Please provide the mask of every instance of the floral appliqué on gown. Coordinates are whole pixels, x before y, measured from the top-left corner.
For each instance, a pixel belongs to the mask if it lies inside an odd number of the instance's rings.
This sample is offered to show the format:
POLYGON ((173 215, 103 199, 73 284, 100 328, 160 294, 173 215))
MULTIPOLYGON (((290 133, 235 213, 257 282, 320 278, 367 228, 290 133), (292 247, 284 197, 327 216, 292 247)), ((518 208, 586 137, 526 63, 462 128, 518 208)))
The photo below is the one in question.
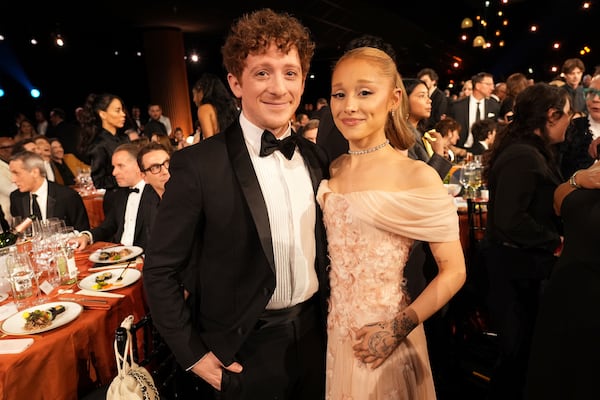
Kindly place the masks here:
POLYGON ((317 199, 322 209, 327 232, 329 256, 331 263, 330 277, 331 289, 328 319, 327 374, 326 400, 398 400, 435 399, 436 395, 428 357, 426 340, 422 324, 415 328, 382 365, 374 370, 354 357, 352 347, 355 343, 353 331, 367 324, 390 319, 407 306, 409 301, 403 271, 414 239, 432 242, 457 240, 459 236, 457 210, 442 184, 439 189, 430 187, 397 192, 367 191, 338 194, 330 190, 327 180, 323 180, 318 190, 317 199))

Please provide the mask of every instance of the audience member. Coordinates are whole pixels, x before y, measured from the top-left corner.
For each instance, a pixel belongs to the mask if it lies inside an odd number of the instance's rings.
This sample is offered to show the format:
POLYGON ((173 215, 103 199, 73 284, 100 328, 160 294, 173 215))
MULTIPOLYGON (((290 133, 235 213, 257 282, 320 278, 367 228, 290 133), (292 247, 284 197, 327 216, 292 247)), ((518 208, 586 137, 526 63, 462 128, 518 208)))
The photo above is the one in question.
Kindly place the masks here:
POLYGON ((119 186, 110 200, 113 204, 109 207, 109 211, 102 224, 76 239, 79 245, 78 250, 83 250, 86 246, 94 241, 105 241, 127 245, 135 245, 146 249, 152 222, 146 219, 150 214, 148 208, 156 208, 158 204, 158 196, 151 185, 146 185, 143 174, 136 159, 141 148, 131 143, 125 143, 116 148, 112 156, 113 173, 119 186))
POLYGON ((10 211, 13 217, 17 216, 24 218, 34 214, 41 220, 54 217, 64 220, 67 226, 73 226, 76 230, 81 231, 89 229, 89 219, 82 198, 76 191, 66 186, 57 184, 46 179, 46 172, 43 159, 36 153, 25 151, 12 155, 9 164, 12 180, 18 188, 10 194, 10 211))
POLYGON ((197 108, 197 116, 201 131, 202 138, 197 137, 195 142, 208 138, 222 131, 232 123, 238 115, 238 109, 234 98, 227 89, 222 81, 216 75, 209 73, 204 73, 194 85, 192 92, 193 100, 197 108))
POLYGON ((46 136, 50 138, 55 137, 59 139, 64 148, 65 154, 72 154, 84 163, 89 164, 89 160, 87 157, 87 153, 79 151, 78 147, 82 139, 79 129, 79 123, 74 123, 67 121, 65 111, 59 108, 53 108, 50 112, 50 124, 47 131, 46 136))
POLYGON ((460 136, 461 127, 455 119, 447 117, 435 124, 434 130, 438 132, 443 139, 444 145, 444 155, 453 163, 457 163, 459 158, 464 158, 466 155, 466 150, 456 147, 456 144, 460 136))
POLYGON ((585 66, 582 60, 578 58, 571 58, 564 61, 561 70, 565 83, 564 87, 571 97, 574 112, 581 113, 587 112, 586 111, 585 97, 583 92, 582 77, 585 71, 585 66))
POLYGON ((423 81, 427 85, 429 92, 429 96, 432 102, 431 107, 432 107, 430 116, 422 122, 422 129, 425 131, 432 129, 436 123, 443 119, 446 116, 448 108, 448 99, 442 91, 438 87, 439 75, 431 68, 422 68, 417 74, 417 78, 423 81))
POLYGON ((16 189, 16 187, 12 181, 9 166, 10 159, 14 145, 14 139, 7 137, 0 137, 0 206, 2 209, 5 217, 8 221, 12 221, 12 216, 10 212, 10 193, 16 189))
POLYGON ((489 150, 494 141, 497 131, 497 122, 491 119, 483 119, 485 120, 476 121, 472 126, 472 133, 474 138, 474 142, 472 146, 469 151, 474 155, 481 155, 485 152, 489 150))
POLYGON ((485 261, 488 277, 488 305, 491 327, 497 334, 500 356, 492 374, 488 399, 522 399, 533 326, 535 322, 541 285, 548 277, 556 261, 555 252, 561 242, 561 224, 553 209, 553 192, 562 181, 552 146, 564 140, 571 113, 570 96, 562 89, 543 83, 539 83, 525 89, 517 97, 514 109, 514 119, 498 135, 491 151, 489 161, 484 170, 484 179, 488 184, 490 196, 488 205, 485 256, 485 261))
POLYGON ((14 136, 15 141, 20 141, 20 140, 33 138, 38 135, 33 124, 30 120, 26 119, 22 119, 20 122, 18 131, 14 136))
POLYGON ((102 94, 90 94, 86 100, 84 107, 83 114, 81 152, 88 154, 91 168, 91 175, 95 188, 110 191, 119 187, 112 173, 111 157, 114 151, 119 145, 130 142, 128 136, 119 131, 124 125, 126 116, 122 100, 116 95, 106 93, 102 94))
POLYGON ((533 336, 526 385, 526 399, 562 400, 588 398, 597 391, 597 373, 598 369, 600 326, 597 314, 600 304, 600 262, 598 256, 597 230, 600 223, 600 164, 581 171, 575 176, 558 186, 554 194, 554 207, 564 223, 564 246, 557 264, 544 288, 533 336))
POLYGON ((320 121, 317 119, 310 119, 304 126, 302 132, 301 131, 302 136, 311 141, 314 143, 317 143, 317 137, 318 129, 320 121))
POLYGON ((66 163, 64 159, 64 149, 59 139, 57 138, 50 139, 51 158, 52 168, 55 173, 56 181, 57 183, 62 184, 69 186, 75 185, 75 177, 78 173, 78 170, 72 171, 66 163))
POLYGON ((46 135, 49 124, 49 123, 46 116, 45 110, 41 108, 37 108, 39 109, 36 109, 34 114, 34 118, 36 122, 36 130, 38 134, 42 135, 46 135))
POLYGON ((471 127, 474 122, 483 119, 497 119, 500 106, 496 101, 489 98, 494 88, 494 80, 491 74, 484 72, 480 72, 472 77, 473 90, 471 95, 452 103, 449 112, 449 116, 455 119, 461 126, 461 136, 457 144, 458 147, 469 149, 473 143, 473 136, 471 131, 471 127))
POLYGON ((162 144, 165 148, 169 150, 170 155, 173 151, 173 147, 170 140, 167 136, 161 134, 153 133, 150 140, 152 142, 156 142, 162 144))
MULTIPOLYGON (((58 183, 63 185, 63 182, 57 182, 57 178, 51 162, 51 149, 50 140, 45 136, 41 135, 37 135, 33 140, 36 146, 35 152, 41 156, 43 160, 46 171, 46 178, 50 181, 58 183)), ((62 181, 62 178, 59 180, 62 181)))
POLYGON ((498 117, 498 121, 504 125, 510 123, 513 117, 513 111, 515 100, 518 94, 530 85, 529 84, 527 78, 524 74, 518 72, 510 75, 506 80, 506 97, 501 103, 498 117))
POLYGON ((160 105, 153 103, 148 106, 148 110, 149 118, 148 122, 144 125, 144 134, 149 137, 154 133, 164 134, 162 135, 168 136, 170 132, 170 125, 167 129, 162 113, 162 109, 160 105))

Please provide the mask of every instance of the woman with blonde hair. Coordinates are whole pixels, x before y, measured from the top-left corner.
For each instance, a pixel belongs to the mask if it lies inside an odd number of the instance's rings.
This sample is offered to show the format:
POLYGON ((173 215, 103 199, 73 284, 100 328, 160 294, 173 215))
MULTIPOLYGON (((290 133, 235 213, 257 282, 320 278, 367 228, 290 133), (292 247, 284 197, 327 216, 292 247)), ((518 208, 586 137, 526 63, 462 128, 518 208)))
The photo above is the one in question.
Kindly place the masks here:
POLYGON ((331 179, 322 181, 317 198, 323 211, 331 263, 330 277, 331 281, 330 312, 328 318, 328 338, 326 399, 431 399, 436 397, 422 323, 447 303, 463 284, 465 279, 465 265, 459 238, 457 213, 439 175, 422 161, 410 159, 404 151, 414 144, 414 138, 403 117, 402 82, 393 60, 381 50, 363 47, 348 51, 336 64, 332 77, 331 110, 335 123, 349 143, 348 154, 340 156, 331 165, 331 179), (440 272, 413 301, 408 294, 403 270, 414 240, 429 241, 440 272))

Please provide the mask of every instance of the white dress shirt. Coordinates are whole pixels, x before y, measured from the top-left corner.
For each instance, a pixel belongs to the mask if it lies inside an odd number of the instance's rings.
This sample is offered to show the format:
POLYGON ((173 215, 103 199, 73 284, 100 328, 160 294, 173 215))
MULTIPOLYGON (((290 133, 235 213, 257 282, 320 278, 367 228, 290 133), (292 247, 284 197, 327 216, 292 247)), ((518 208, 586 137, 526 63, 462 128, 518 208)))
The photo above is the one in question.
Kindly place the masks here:
POLYGON ((464 144, 464 148, 469 148, 473 146, 474 140, 471 130, 471 127, 476 120, 477 106, 479 102, 480 112, 480 118, 485 120, 485 99, 477 100, 472 94, 469 98, 469 120, 468 133, 467 138, 464 144))
MULTIPOLYGON (((311 179, 303 158, 297 148, 290 161, 278 150, 265 157, 259 157, 261 141, 263 130, 255 126, 246 119, 242 110, 240 121, 245 141, 266 205, 268 214, 275 261, 276 277, 276 288, 266 308, 271 309, 287 308, 307 300, 318 290, 318 281, 314 266, 316 253, 315 235, 316 205, 311 179)), ((288 136, 292 133, 290 126, 281 139, 288 136)))
POLYGON ((10 193, 18 188, 16 186, 12 181, 8 163, 0 159, 0 207, 2 207, 5 217, 9 223, 12 221, 12 217, 10 213, 10 193))
POLYGON ((55 175, 51 165, 50 161, 45 161, 44 159, 44 164, 46 172, 46 178, 50 181, 56 182, 55 181, 55 175))
POLYGON ((145 184, 144 180, 142 180, 133 187, 139 189, 139 192, 130 192, 128 198, 124 218, 124 227, 120 242, 124 245, 130 246, 133 245, 135 232, 136 223, 140 201, 145 184))

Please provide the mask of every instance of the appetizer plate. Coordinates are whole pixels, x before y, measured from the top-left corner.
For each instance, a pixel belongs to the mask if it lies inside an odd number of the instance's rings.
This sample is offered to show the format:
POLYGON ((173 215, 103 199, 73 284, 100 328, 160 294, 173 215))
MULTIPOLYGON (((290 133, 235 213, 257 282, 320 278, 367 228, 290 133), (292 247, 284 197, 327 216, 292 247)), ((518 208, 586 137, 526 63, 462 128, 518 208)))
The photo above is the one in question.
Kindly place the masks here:
POLYGON ((98 249, 89 256, 89 260, 95 263, 102 264, 109 264, 116 263, 128 260, 137 257, 143 253, 143 248, 136 246, 114 246, 102 249, 98 249), (128 250, 131 252, 125 256, 121 256, 117 259, 111 258, 104 260, 100 258, 102 253, 115 254, 123 250, 128 250))
POLYGON ((83 309, 81 305, 73 302, 63 301, 59 301, 33 306, 18 312, 5 320, 0 328, 4 332, 7 334, 16 335, 29 335, 49 331, 64 325, 74 320, 79 316, 83 309), (57 315, 55 319, 51 321, 50 325, 42 328, 27 330, 25 328, 26 319, 22 316, 26 312, 32 312, 36 310, 46 310, 59 305, 65 306, 65 311, 57 315))
POLYGON ((130 285, 139 280, 141 276, 141 272, 134 268, 130 267, 123 273, 121 282, 116 280, 125 268, 120 268, 101 271, 90 275, 80 281, 78 285, 81 289, 85 289, 95 291, 109 291, 119 289, 130 285), (107 284, 105 286, 99 287, 96 278, 105 274, 111 274, 111 277, 102 281, 107 284))

